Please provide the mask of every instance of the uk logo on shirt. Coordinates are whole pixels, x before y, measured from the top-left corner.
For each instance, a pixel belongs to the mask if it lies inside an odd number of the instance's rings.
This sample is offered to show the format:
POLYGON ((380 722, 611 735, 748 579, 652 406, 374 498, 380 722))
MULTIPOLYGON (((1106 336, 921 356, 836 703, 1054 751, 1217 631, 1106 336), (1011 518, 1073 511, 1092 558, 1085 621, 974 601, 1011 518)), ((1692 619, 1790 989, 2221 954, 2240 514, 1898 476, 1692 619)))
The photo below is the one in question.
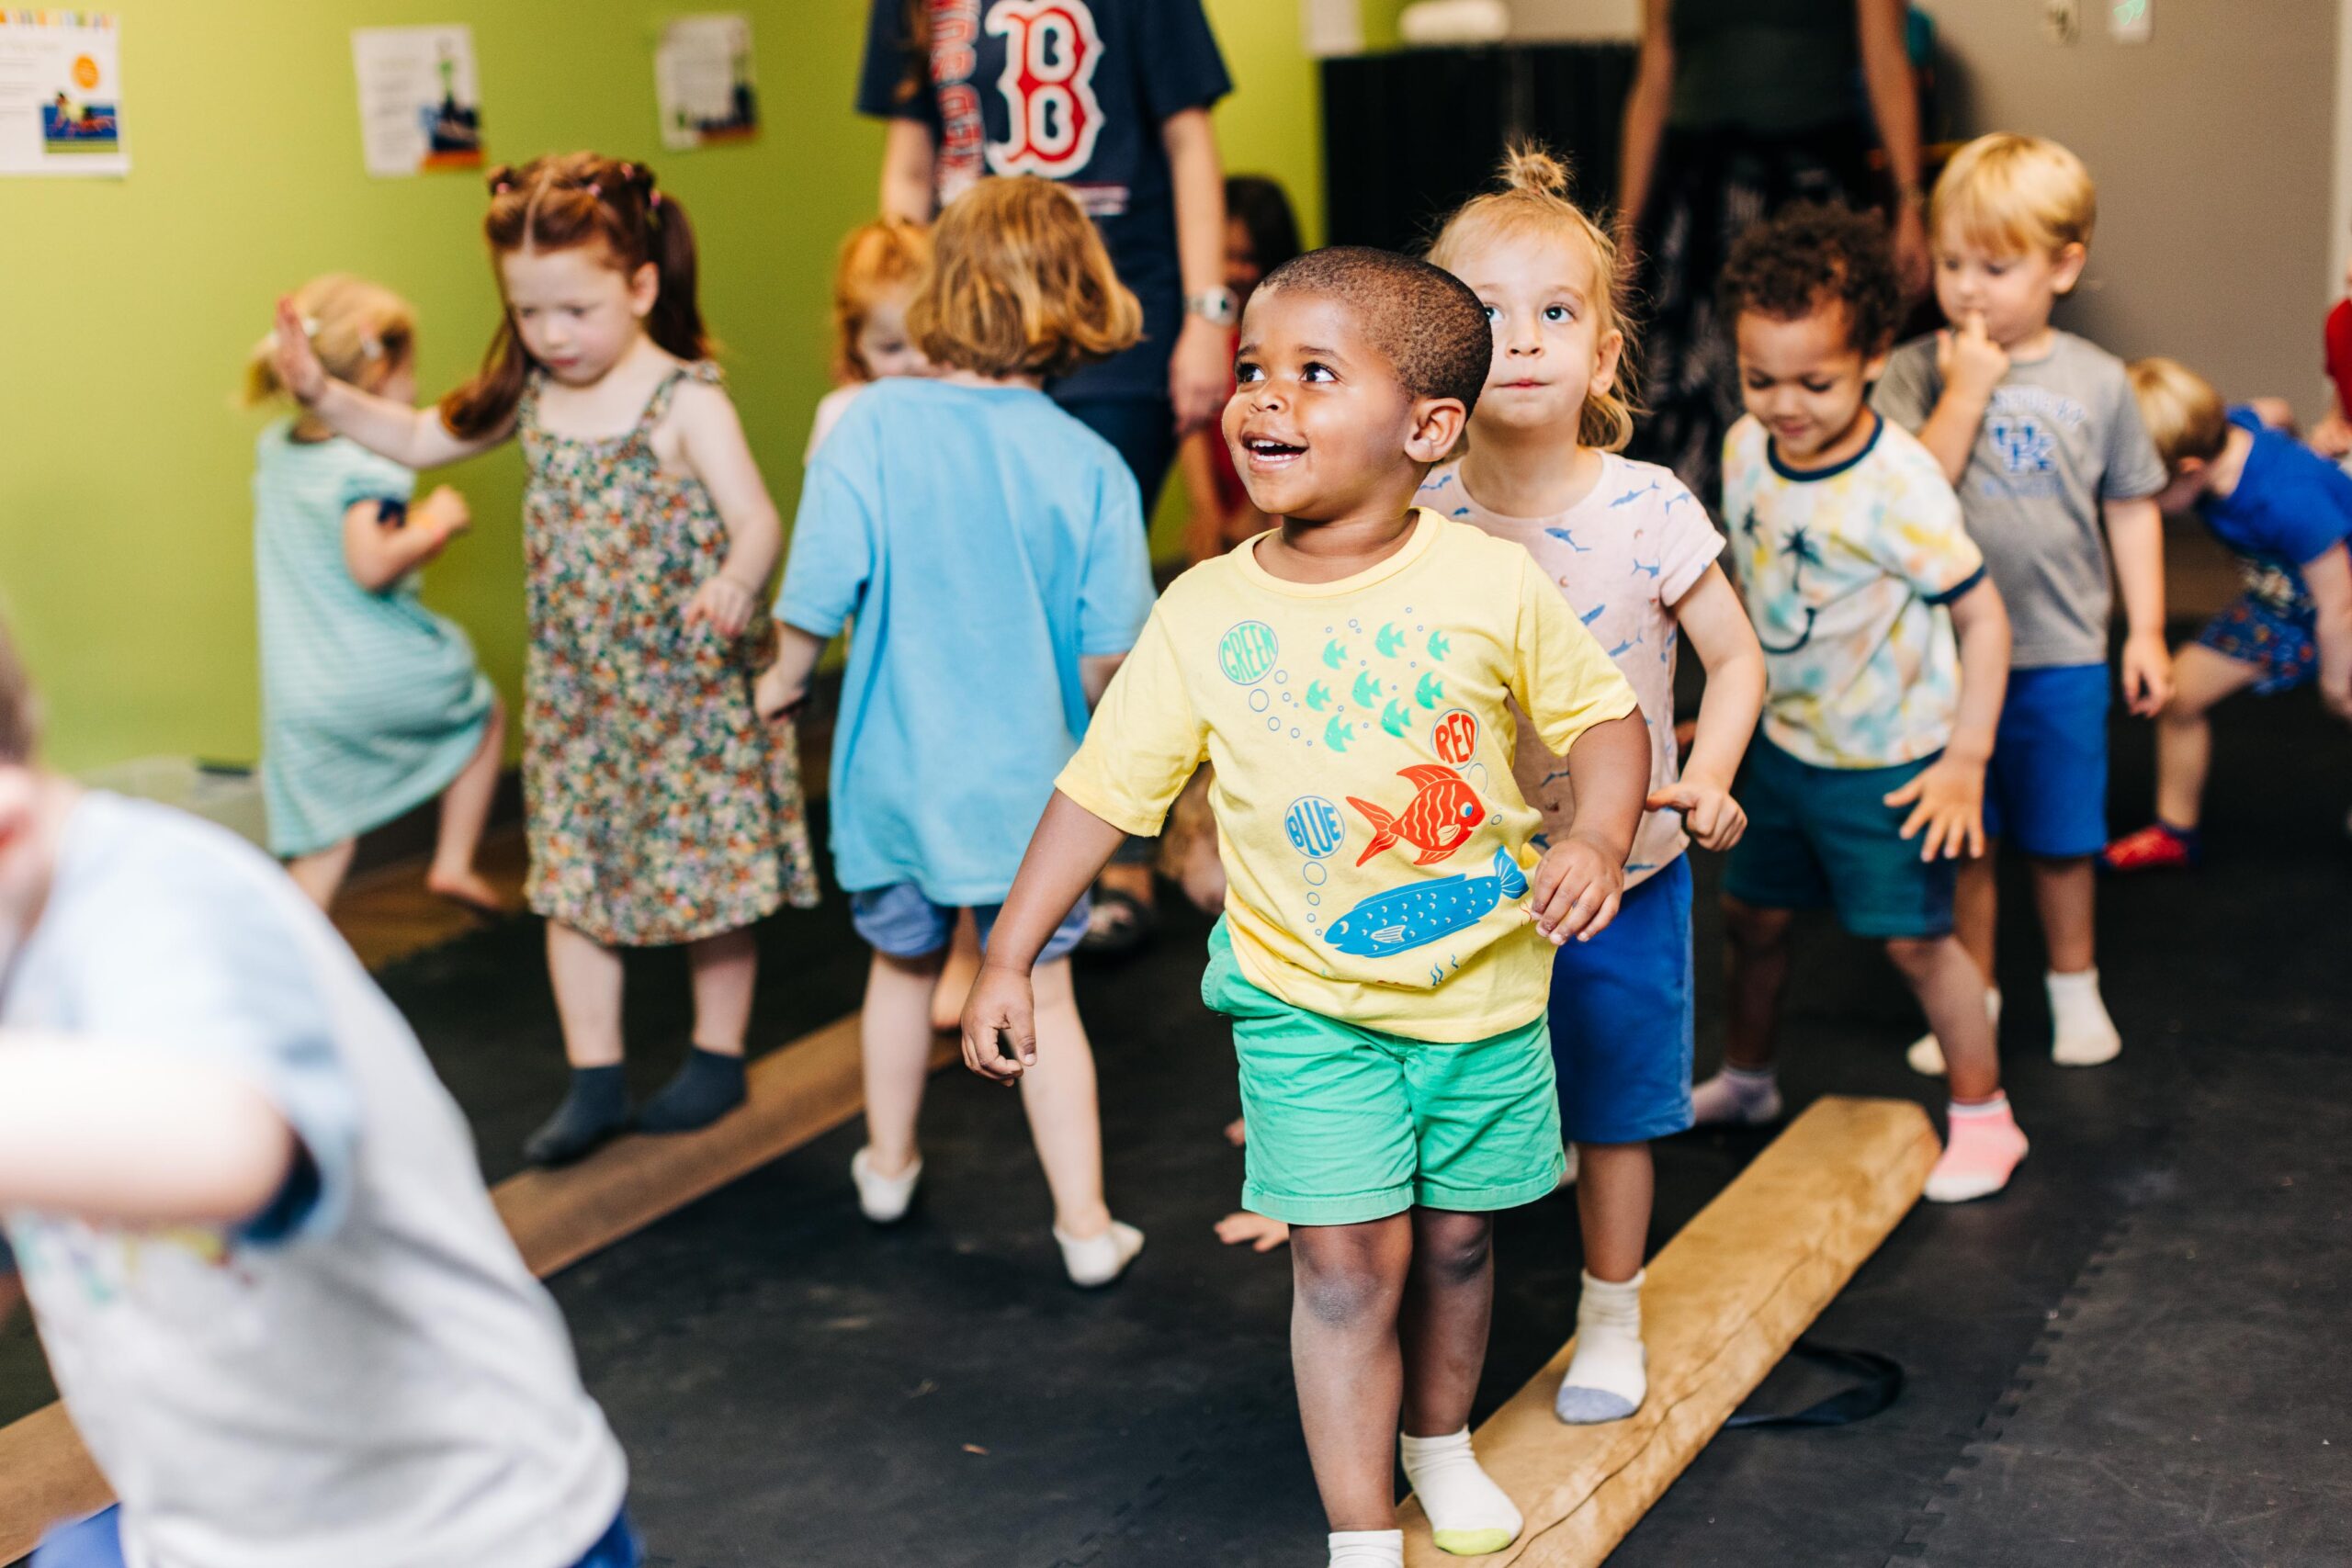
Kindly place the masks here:
POLYGON ((2011 477, 2051 472, 2058 443, 2056 435, 2031 416, 1995 416, 1988 421, 1988 434, 2011 477))

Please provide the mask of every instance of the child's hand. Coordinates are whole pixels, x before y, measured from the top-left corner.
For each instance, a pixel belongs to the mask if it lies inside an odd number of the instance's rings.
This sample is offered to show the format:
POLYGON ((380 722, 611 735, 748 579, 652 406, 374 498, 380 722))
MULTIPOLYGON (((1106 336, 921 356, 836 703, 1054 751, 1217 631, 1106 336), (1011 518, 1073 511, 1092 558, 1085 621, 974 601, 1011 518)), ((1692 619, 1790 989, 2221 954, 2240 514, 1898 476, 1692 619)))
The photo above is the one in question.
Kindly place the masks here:
POLYGON ((773 664, 762 672, 754 684, 753 704, 756 716, 763 722, 772 723, 792 716, 806 701, 808 688, 805 682, 797 685, 787 682, 782 664, 773 664))
POLYGON ((730 641, 741 636, 757 611, 756 593, 722 571, 705 581, 695 592, 684 613, 684 623, 689 627, 707 622, 722 639, 730 641))
POLYGON ((967 1067, 979 1076, 1011 1086, 1037 1060, 1032 983, 1027 973, 984 964, 967 998, 962 1019, 962 1050, 967 1067), (1001 1049, 1000 1041, 1012 1047, 1010 1056, 1001 1049))
POLYGON ((2154 631, 2129 635, 2121 647, 2120 665, 2120 682, 2129 711, 2137 716, 2153 717, 2162 711, 2171 700, 2174 689, 2169 651, 2161 633, 2154 631))
POLYGON ((2010 364, 2007 352, 1989 338, 1983 313, 1972 312, 1962 319, 1958 330, 1943 329, 1937 335, 1937 362, 1940 377, 1948 386, 1962 386, 1977 395, 1988 396, 2007 374, 2010 364))
POLYGON ((1891 807, 1915 806, 1899 834, 1905 840, 1921 836, 1921 862, 1981 856, 1984 852, 1983 800, 1985 765, 1958 758, 1948 752, 1902 787, 1883 797, 1883 804, 1891 807))
POLYGON ((1530 913, 1541 933, 1556 947, 1573 938, 1586 942, 1609 925, 1617 913, 1623 886, 1623 867, 1589 841, 1573 835, 1547 850, 1534 874, 1530 913))
POLYGON ((1747 823, 1746 814, 1725 787, 1708 780, 1686 776, 1676 784, 1649 795, 1645 802, 1647 810, 1673 809, 1683 813, 1686 829, 1702 848, 1717 852, 1727 851, 1741 839, 1747 823))
POLYGON ((410 509, 409 518, 411 526, 422 525, 433 531, 441 543, 469 531, 471 524, 469 506, 461 494, 447 485, 440 485, 410 509))
POLYGON ((1215 1228, 1219 1240, 1229 1246, 1250 1244, 1257 1253, 1267 1253, 1288 1243, 1291 1227, 1285 1223, 1247 1211, 1238 1211, 1218 1221, 1215 1228))
POLYGON ((2333 458, 2340 458, 2352 452, 2352 422, 2347 422, 2342 411, 2331 409, 2330 412, 2313 426, 2308 437, 2308 445, 2321 455, 2333 458))
POLYGON ((275 330, 275 367, 279 381, 301 406, 310 407, 324 393, 329 378, 311 343, 307 330, 289 295, 278 299, 275 330))

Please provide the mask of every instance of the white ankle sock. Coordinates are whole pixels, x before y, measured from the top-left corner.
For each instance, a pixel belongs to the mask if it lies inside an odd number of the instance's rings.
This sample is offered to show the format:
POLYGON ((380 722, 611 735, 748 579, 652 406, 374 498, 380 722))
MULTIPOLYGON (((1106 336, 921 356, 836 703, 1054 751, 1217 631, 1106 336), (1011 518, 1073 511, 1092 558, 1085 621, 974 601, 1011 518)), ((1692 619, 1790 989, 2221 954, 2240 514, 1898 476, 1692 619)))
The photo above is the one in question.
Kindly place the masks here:
POLYGON ((1331 1532, 1328 1537, 1330 1555, 1329 1568, 1403 1568, 1403 1532, 1399 1529, 1374 1531, 1331 1532))
MULTIPOLYGON (((1913 1070, 1925 1076, 1940 1077, 1945 1075, 1947 1068, 1940 1043, 1931 1030, 1921 1036, 1908 1048, 1906 1058, 1913 1070)), ((1988 1019, 1994 1027, 1996 1037, 2002 1011, 2002 992, 1998 987, 1988 987, 1986 990, 1986 1008, 1988 1019)))
POLYGON ((1582 1425, 1620 1420, 1638 1411, 1646 1395, 1645 1351, 1642 1339, 1641 1293, 1646 1272, 1623 1283, 1602 1281, 1585 1272, 1577 1317, 1576 1351, 1555 1399, 1555 1413, 1563 1422, 1582 1425))
POLYGON ((1523 1523, 1520 1510, 1476 1462, 1466 1426, 1455 1434, 1432 1438, 1400 1437, 1403 1470, 1430 1522, 1435 1545, 1453 1555, 1476 1556, 1500 1551, 1516 1540, 1523 1523))
POLYGON ((2052 1059, 2062 1066, 2096 1066, 2113 1059, 2120 1051, 2121 1040, 2100 994, 2098 970, 2094 968, 2075 974, 2048 973, 2046 980, 2053 1027, 2052 1059))
POLYGON ((1751 1125, 1773 1121, 1781 1113, 1782 1104, 1777 1087, 1777 1069, 1748 1070, 1727 1065, 1717 1075, 1694 1087, 1692 1098, 1695 1125, 1724 1124, 1751 1125))

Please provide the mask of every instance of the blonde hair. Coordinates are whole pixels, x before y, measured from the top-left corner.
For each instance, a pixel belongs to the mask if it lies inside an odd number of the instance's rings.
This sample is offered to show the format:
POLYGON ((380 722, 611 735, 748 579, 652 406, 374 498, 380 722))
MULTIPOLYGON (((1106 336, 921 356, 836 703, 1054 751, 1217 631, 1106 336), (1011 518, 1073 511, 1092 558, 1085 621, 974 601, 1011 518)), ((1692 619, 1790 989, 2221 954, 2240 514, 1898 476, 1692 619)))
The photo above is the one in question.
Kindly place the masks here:
POLYGON ((931 234, 923 226, 903 219, 884 219, 860 225, 845 237, 839 253, 832 288, 832 317, 835 333, 834 378, 842 383, 871 381, 875 376, 856 347, 876 305, 889 291, 914 288, 931 260, 931 234))
POLYGON ((2052 141, 2011 133, 1995 133, 1976 138, 1953 155, 1935 185, 1930 208, 1930 231, 1940 240, 1951 225, 1961 241, 1996 255, 2014 255, 2036 250, 2053 255, 2071 243, 2089 246, 2097 217, 2097 188, 2086 166, 2075 153, 2052 141))
POLYGON ((1067 190, 1040 177, 1024 175, 983 179, 949 205, 933 231, 933 266, 907 312, 908 330, 916 345, 933 364, 989 377, 1056 377, 1132 346, 1140 335, 1143 313, 1135 295, 1120 282, 1093 222, 1067 190))
POLYGON ((31 761, 39 740, 40 707, 23 666, 17 654, 6 621, 0 619, 0 765, 22 766, 31 761))
POLYGON ((1618 332, 1623 343, 1615 382, 1609 390, 1589 392, 1579 416, 1578 444, 1611 452, 1622 450, 1631 440, 1637 407, 1633 389, 1633 337, 1623 296, 1618 246, 1569 196, 1572 182, 1566 164, 1538 144, 1521 142, 1509 148, 1498 175, 1499 188, 1470 198, 1447 220, 1426 254, 1432 264, 1460 276, 1466 258, 1476 248, 1507 235, 1535 234, 1582 249, 1592 262, 1598 335, 1618 332))
MULTIPOLYGON (((302 318, 313 348, 331 378, 366 387, 376 374, 404 364, 413 353, 415 328, 413 309, 406 300, 384 287, 347 274, 329 274, 304 283, 292 296, 297 313, 302 318)), ((274 334, 262 339, 247 358, 243 398, 247 406, 259 406, 288 396, 276 370, 274 334)))
POLYGON ((2224 450, 2231 426, 2223 401, 2211 384, 2178 362, 2166 357, 2154 356, 2132 361, 2127 367, 2128 379, 2143 423, 2169 476, 2177 477, 2184 463, 2192 459, 2210 463, 2224 450))

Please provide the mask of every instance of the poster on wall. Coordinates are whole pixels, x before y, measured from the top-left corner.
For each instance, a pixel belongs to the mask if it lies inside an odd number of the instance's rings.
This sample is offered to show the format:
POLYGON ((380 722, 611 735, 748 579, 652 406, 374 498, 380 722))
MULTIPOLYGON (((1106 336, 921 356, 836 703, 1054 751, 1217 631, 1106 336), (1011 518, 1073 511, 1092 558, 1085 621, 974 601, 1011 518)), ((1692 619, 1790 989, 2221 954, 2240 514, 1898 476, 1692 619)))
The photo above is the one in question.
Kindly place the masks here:
POLYGON ((470 28, 461 25, 355 29, 352 35, 366 167, 370 175, 394 177, 432 172, 479 169, 482 164, 479 85, 470 28))
POLYGON ((736 12, 684 17, 668 23, 661 33, 655 58, 657 91, 664 145, 680 151, 754 139, 759 128, 750 17, 736 12))
POLYGON ((120 176, 129 173, 129 157, 123 133, 119 69, 119 28, 115 16, 69 11, 0 9, 0 175, 120 176))

